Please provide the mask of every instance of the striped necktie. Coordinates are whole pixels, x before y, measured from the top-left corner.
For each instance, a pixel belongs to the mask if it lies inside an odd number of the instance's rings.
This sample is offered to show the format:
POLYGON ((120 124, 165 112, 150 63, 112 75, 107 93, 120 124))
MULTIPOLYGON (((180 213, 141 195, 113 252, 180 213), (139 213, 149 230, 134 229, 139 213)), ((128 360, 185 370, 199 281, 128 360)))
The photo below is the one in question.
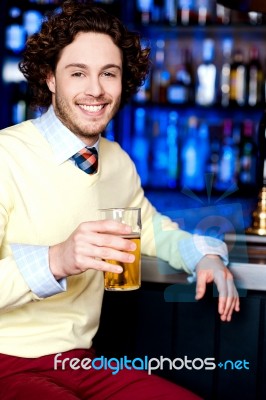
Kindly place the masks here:
POLYGON ((90 147, 85 147, 78 152, 74 155, 72 157, 78 167, 79 168, 88 174, 93 174, 97 172, 98 162, 98 153, 96 148, 95 147, 89 148, 90 147))

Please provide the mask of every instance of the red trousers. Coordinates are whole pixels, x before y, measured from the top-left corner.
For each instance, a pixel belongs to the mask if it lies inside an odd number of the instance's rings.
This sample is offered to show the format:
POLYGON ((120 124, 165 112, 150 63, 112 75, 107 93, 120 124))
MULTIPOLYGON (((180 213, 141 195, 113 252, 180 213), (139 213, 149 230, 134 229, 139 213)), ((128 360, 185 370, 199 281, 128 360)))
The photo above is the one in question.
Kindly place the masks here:
POLYGON ((147 371, 142 371, 135 369, 121 369, 115 375, 113 369, 105 369, 85 368, 89 364, 84 363, 85 369, 77 366, 82 364, 81 360, 86 363, 86 360, 95 358, 94 350, 73 350, 61 354, 55 370, 55 354, 33 359, 16 357, 0 354, 0 400, 75 400, 82 399, 103 400, 107 399, 112 400, 165 400, 169 399, 182 400, 200 400, 198 396, 183 388, 169 381, 154 375, 149 375, 147 371), (64 364, 60 361, 67 358, 73 361, 72 366, 68 363, 64 364))

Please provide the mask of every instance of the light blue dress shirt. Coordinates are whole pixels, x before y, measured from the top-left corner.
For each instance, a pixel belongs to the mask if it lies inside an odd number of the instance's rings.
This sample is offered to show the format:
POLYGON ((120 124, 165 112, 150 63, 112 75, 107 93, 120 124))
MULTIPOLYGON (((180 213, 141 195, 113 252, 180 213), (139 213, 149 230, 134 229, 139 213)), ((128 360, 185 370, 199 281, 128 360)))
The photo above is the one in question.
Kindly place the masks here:
MULTIPOLYGON (((52 274, 49 267, 49 247, 44 246, 17 244, 10 244, 14 258, 21 273, 30 288, 35 294, 41 298, 48 297, 67 290, 67 282, 66 277, 57 281, 52 274)), ((61 122, 56 116, 52 106, 51 106, 46 113, 32 121, 36 127, 50 144, 54 153, 56 161, 59 165, 68 160, 86 145, 65 126, 61 122)), ((177 245, 177 248, 189 269, 194 272, 189 279, 191 281, 195 279, 195 267, 202 257, 207 254, 215 254, 220 256, 226 265, 228 264, 228 258, 226 245, 220 240, 215 238, 196 235, 192 235, 191 238, 180 240, 177 245)), ((99 140, 94 146, 98 149, 99 140)))

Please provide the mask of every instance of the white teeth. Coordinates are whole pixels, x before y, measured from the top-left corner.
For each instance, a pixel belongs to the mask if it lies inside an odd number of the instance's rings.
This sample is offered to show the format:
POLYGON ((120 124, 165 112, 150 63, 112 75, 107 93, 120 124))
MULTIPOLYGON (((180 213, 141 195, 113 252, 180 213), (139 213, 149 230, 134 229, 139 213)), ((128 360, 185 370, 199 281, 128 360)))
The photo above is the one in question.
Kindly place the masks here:
POLYGON ((102 105, 97 105, 99 106, 93 105, 80 105, 80 107, 86 111, 93 112, 97 112, 101 110, 104 106, 102 105))

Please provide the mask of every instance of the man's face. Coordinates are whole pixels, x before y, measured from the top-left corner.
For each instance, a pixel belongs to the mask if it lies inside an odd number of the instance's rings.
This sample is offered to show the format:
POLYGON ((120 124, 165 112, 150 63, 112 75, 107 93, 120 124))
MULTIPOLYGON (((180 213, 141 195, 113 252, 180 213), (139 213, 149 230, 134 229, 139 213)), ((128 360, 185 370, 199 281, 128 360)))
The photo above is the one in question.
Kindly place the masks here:
POLYGON ((120 50, 108 35, 104 34, 90 32, 88 33, 79 33, 73 42, 64 48, 61 53, 56 69, 55 74, 51 74, 47 80, 47 84, 52 94, 52 102, 57 116, 65 126, 78 136, 88 145, 93 145, 97 140, 99 135, 119 109, 121 99, 122 83, 122 54, 120 50))

